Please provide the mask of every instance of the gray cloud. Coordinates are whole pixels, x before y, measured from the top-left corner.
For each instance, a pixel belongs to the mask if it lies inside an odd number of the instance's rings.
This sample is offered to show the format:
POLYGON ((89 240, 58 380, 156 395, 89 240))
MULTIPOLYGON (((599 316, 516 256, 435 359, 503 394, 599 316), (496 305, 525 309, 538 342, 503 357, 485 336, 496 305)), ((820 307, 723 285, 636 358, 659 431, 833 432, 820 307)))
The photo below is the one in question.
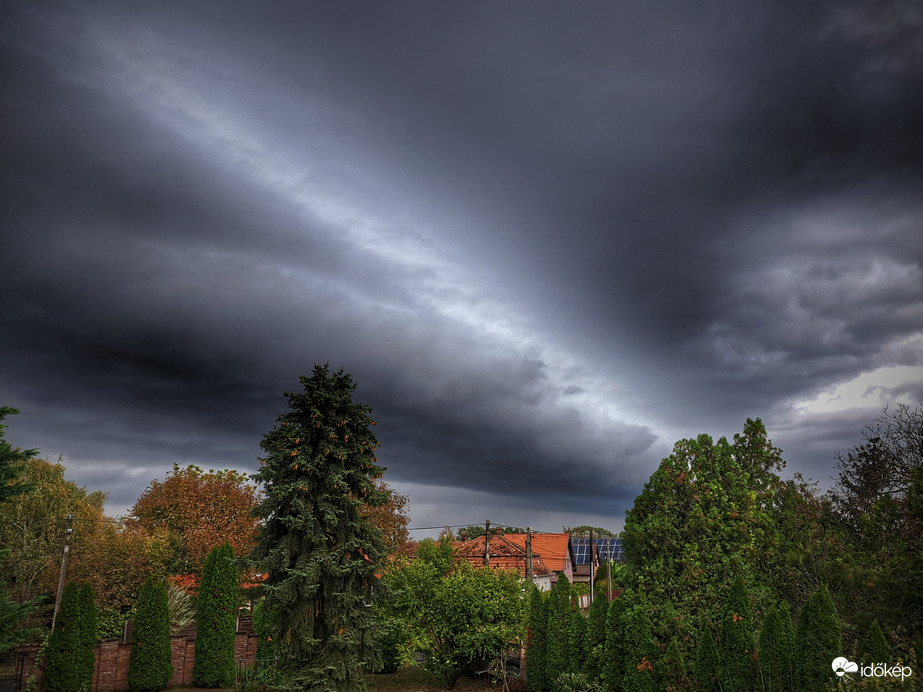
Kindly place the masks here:
POLYGON ((747 416, 764 416, 794 469, 825 478, 835 451, 850 446, 870 413, 867 399, 833 412, 806 405, 827 390, 898 365, 905 382, 881 384, 874 401, 920 401, 923 247, 918 194, 923 174, 923 76, 914 57, 921 26, 907 5, 715 3, 706 11, 683 4, 426 4, 160 3, 4 7, 0 39, 2 79, 4 270, 0 278, 0 392, 23 410, 10 435, 65 461, 78 481, 109 490, 112 506, 125 507, 173 462, 254 469, 260 437, 284 404, 282 393, 317 361, 351 370, 377 417, 389 478, 420 496, 415 522, 469 523, 462 498, 558 520, 607 517, 615 524, 674 439, 698 434, 731 435, 747 416))

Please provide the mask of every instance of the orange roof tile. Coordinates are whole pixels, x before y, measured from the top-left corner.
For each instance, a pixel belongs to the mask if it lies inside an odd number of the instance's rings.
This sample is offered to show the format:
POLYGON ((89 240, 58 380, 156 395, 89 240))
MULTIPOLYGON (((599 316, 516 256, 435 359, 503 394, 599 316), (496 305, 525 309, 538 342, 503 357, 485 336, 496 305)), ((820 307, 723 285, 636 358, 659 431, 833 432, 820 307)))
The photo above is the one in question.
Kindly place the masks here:
MULTIPOLYGON (((533 557, 538 556, 551 569, 556 572, 563 572, 566 567, 566 560, 569 556, 568 548, 569 540, 569 534, 537 534, 532 534, 532 549, 533 557)), ((526 534, 506 534, 504 537, 525 549, 526 534)))
MULTIPOLYGON (((526 554, 524 546, 520 546, 509 540, 509 535, 494 535, 490 537, 489 552, 489 566, 494 569, 500 569, 514 571, 524 577, 526 573, 526 554)), ((476 567, 484 567, 485 545, 485 537, 481 536, 470 541, 452 543, 457 555, 467 560, 476 567)), ((533 555, 532 567, 534 576, 545 576, 553 573, 539 556, 533 555)))

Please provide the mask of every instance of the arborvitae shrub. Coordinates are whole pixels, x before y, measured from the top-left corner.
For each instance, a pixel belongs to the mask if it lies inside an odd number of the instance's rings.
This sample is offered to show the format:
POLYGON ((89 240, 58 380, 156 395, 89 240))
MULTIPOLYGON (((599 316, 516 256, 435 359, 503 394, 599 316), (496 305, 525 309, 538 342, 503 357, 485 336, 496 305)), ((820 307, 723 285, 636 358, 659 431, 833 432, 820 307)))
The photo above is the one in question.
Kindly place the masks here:
POLYGON ((226 687, 233 683, 235 672, 234 647, 236 627, 236 610, 239 585, 233 550, 228 542, 221 546, 213 548, 209 553, 204 564, 196 608, 197 629, 193 673, 193 683, 199 687, 226 687))
POLYGON ((862 641, 859 658, 864 663, 890 663, 892 655, 890 646, 876 619, 869 627, 862 641))
POLYGON ((720 691, 719 682, 720 661, 718 651, 711 633, 706 630, 700 634, 697 646, 695 668, 695 675, 701 689, 707 692, 716 692, 720 691))
POLYGON ((659 668, 661 681, 665 692, 676 692, 687 689, 688 685, 687 674, 685 660, 680 649, 677 639, 673 638, 665 653, 661 659, 659 668))
POLYGON ((78 692, 91 684, 93 673, 93 644, 89 644, 89 669, 86 664, 89 638, 83 600, 81 594, 81 585, 76 582, 69 582, 63 592, 60 610, 55 622, 55 628, 49 639, 47 654, 47 667, 44 677, 45 691, 50 692, 78 692))
POLYGON ((569 672, 570 636, 573 619, 572 589, 566 576, 561 574, 549 595, 547 607, 547 630, 545 661, 548 685, 552 692, 556 692, 556 686, 555 682, 561 673, 569 672))
POLYGON ((81 648, 79 656, 79 665, 81 673, 81 678, 89 684, 92 680, 95 669, 95 656, 94 652, 97 641, 97 617, 94 591, 89 583, 82 583, 79 596, 81 612, 81 648))
POLYGON ((630 604, 631 592, 624 590, 620 596, 612 601, 609 606, 607 616, 602 675, 607 690, 617 690, 621 688, 623 676, 623 666, 625 658, 624 636, 623 638, 624 624, 623 617, 630 604))
POLYGON ((153 692, 165 688, 173 671, 171 660, 170 633, 170 621, 166 588, 163 583, 149 578, 142 587, 139 594, 134 623, 133 640, 129 661, 128 681, 131 692, 153 692))
POLYGON ((537 588, 533 588, 530 594, 528 626, 527 657, 527 685, 530 692, 545 692, 548 688, 548 677, 546 673, 547 625, 547 601, 543 594, 537 588))
POLYGON ((767 692, 789 692, 793 690, 792 684, 793 680, 792 670, 793 660, 794 632, 787 604, 783 604, 781 607, 771 606, 766 611, 763 627, 759 637, 759 667, 763 683, 763 689, 767 692))
POLYGON ((572 618, 572 622, 569 633, 569 642, 568 665, 566 672, 575 674, 582 672, 585 659, 585 642, 588 627, 587 620, 578 608, 573 613, 572 618))
POLYGON ((659 682, 656 670, 660 663, 656 655, 656 648, 646 599, 642 596, 630 607, 623 614, 624 658, 622 685, 625 692, 653 692, 659 688, 659 682))
POLYGON ((723 692, 751 692, 755 683, 754 642, 754 631, 752 609, 749 592, 742 577, 738 577, 734 582, 728 594, 727 605, 721 626, 721 633, 719 643, 719 656, 721 663, 719 675, 723 692))
POLYGON ((605 594, 598 594, 591 606, 590 610, 586 637, 584 641, 584 672, 590 682, 601 680, 606 632, 606 622, 609 604, 605 594))
POLYGON ((826 587, 821 587, 808 600, 802 610, 796 632, 795 652, 796 686, 800 692, 823 692, 836 678, 831 667, 831 662, 837 657, 843 655, 841 625, 828 591, 826 587))

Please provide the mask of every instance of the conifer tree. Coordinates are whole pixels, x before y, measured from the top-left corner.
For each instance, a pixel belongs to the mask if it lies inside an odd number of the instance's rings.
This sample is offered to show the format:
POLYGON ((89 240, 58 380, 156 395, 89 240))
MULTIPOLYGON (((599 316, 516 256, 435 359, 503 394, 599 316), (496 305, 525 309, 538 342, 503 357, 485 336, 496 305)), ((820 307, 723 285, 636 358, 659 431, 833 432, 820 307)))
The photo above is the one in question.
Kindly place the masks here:
POLYGON ((312 377, 300 376, 303 392, 285 392, 291 410, 277 416, 275 427, 263 437, 261 469, 255 478, 264 485, 264 499, 255 512, 266 521, 253 555, 260 570, 268 574, 264 586, 267 610, 273 613, 281 651, 304 687, 345 692, 364 688, 364 674, 378 666, 373 615, 366 605, 371 599, 376 570, 386 551, 380 531, 362 516, 363 505, 380 506, 388 498, 373 483, 385 470, 376 464, 375 451, 380 445, 371 429, 370 407, 351 401, 355 385, 349 374, 316 365, 312 377))
POLYGON ((789 613, 788 604, 784 603, 780 608, 772 604, 766 611, 762 630, 759 637, 759 665, 763 687, 768 692, 791 692, 793 681, 792 671, 793 661, 794 631, 789 613))
MULTIPOLYGON (((36 449, 23 450, 15 449, 4 439, 6 426, 3 422, 6 416, 18 413, 17 409, 5 406, 0 408, 0 504, 32 490, 28 484, 24 484, 21 479, 24 464, 33 456, 39 453, 36 449)), ((36 634, 38 630, 16 631, 17 624, 36 611, 44 600, 44 597, 36 597, 20 604, 10 598, 8 590, 3 585, 0 589, 0 651, 7 651, 29 636, 36 634)), ((9 550, 0 550, 0 560, 9 558, 9 550)))
POLYGON ((674 637, 671 641, 665 653, 660 662, 660 677, 665 692, 676 692, 687 689, 687 674, 685 660, 680 649, 677 639, 674 637))
POLYGON ((545 663, 548 674, 549 687, 553 692, 557 692, 555 681, 561 673, 569 672, 570 637, 574 610, 571 585, 565 574, 560 574, 550 593, 547 608, 547 638, 545 663))
POLYGON ((795 649, 796 687, 802 692, 821 692, 834 680, 831 663, 835 658, 842 655, 842 641, 841 624, 825 585, 810 596, 801 612, 795 638, 795 649))
POLYGON ((566 670, 569 673, 582 673, 585 657, 585 643, 588 627, 587 620, 580 611, 579 609, 574 609, 572 616, 572 623, 569 632, 568 652, 567 656, 568 664, 566 670))
POLYGON ((236 627, 236 609, 238 593, 238 574, 232 546, 228 542, 212 549, 207 556, 203 569, 196 607, 196 634, 193 682, 198 687, 227 687, 233 683, 236 670, 234 650, 236 627))
POLYGON ((584 662, 584 673, 591 682, 601 679, 602 674, 603 655, 606 635, 606 620, 609 604, 608 600, 602 595, 597 595, 590 608, 585 645, 584 662))
POLYGON ((695 675, 698 681, 700 688, 706 692, 717 692, 721 691, 719 679, 720 661, 718 651, 711 633, 706 629, 700 634, 697 646, 695 666, 695 675))
POLYGON ((749 692, 753 689, 755 676, 754 651, 754 632, 752 608, 748 589, 742 577, 738 576, 733 583, 727 598, 727 607, 721 625, 721 631, 719 643, 719 653, 721 664, 719 675, 723 692, 749 692))
POLYGON ((166 687, 173 672, 171 660, 170 627, 167 592, 163 582, 149 578, 142 587, 139 594, 134 623, 132 648, 129 659, 128 681, 131 692, 155 692, 166 687))
POLYGON ((95 649, 97 641, 97 613, 94 590, 88 582, 83 582, 80 588, 79 597, 81 622, 80 633, 81 637, 79 659, 80 677, 89 683, 92 679, 95 669, 95 649))
MULTIPOLYGON (((47 667, 44 677, 44 684, 47 692, 80 692, 85 685, 89 685, 92 679, 93 668, 92 664, 87 672, 85 662, 85 653, 87 638, 80 583, 70 581, 65 587, 62 597, 60 610, 55 623, 55 628, 49 639, 47 654, 47 667)), ((91 647, 89 651, 92 662, 93 652, 91 647)))
POLYGON ((547 600, 539 589, 533 588, 530 595, 528 625, 527 676, 527 685, 530 692, 546 692, 548 688, 548 682, 545 662, 546 656, 547 634, 547 600))
POLYGON ((865 663, 889 663, 891 658, 891 650, 886 638, 877 620, 872 622, 863 638, 860 650, 860 659, 865 663))
POLYGON ((625 589, 621 595, 610 603, 607 614, 602 675, 607 690, 617 690, 621 689, 624 672, 625 653, 624 640, 624 615, 630 604, 631 592, 625 589))
POLYGON ((659 683, 656 671, 660 664, 656 657, 656 651, 648 603, 643 595, 623 614, 624 658, 622 688, 627 692, 653 692, 658 689, 659 683))

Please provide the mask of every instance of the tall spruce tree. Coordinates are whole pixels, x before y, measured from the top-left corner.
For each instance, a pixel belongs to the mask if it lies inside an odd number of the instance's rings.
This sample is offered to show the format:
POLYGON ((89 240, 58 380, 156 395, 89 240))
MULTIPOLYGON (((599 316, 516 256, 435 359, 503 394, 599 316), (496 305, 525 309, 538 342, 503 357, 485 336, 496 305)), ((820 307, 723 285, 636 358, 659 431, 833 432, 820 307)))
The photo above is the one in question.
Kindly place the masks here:
POLYGON ((236 610, 238 594, 238 572, 234 560, 233 548, 227 542, 212 549, 206 557, 196 607, 196 621, 197 625, 193 674, 193 682, 198 687, 227 687, 233 683, 236 670, 234 651, 236 628, 236 610))
POLYGON ((173 672, 172 657, 170 641, 170 622, 166 585, 161 581, 149 578, 142 587, 139 593, 134 623, 132 647, 129 658, 128 683, 132 692, 155 692, 166 687, 173 672))
POLYGON ((796 688, 803 692, 819 692, 826 689, 835 679, 830 663, 837 657, 842 655, 842 627, 826 586, 822 586, 809 597, 801 612, 795 638, 796 688))
POLYGON ((538 588, 532 588, 529 604, 527 656, 527 684, 529 692, 545 692, 548 688, 548 678, 546 668, 547 629, 547 599, 538 588))
POLYGON ((302 686, 313 689, 346 692, 365 688, 364 674, 378 666, 373 614, 366 605, 371 599, 376 570, 386 551, 380 531, 362 517, 363 505, 377 506, 387 501, 387 494, 376 489, 374 482, 385 470, 376 464, 375 450, 380 446, 371 428, 370 407, 352 400, 355 385, 351 376, 343 371, 331 372, 328 365, 315 365, 312 377, 300 376, 303 392, 285 392, 291 410, 278 416, 275 427, 265 435, 260 445, 265 454, 255 478, 263 484, 264 499, 255 512, 266 521, 253 555, 258 567, 267 574, 264 586, 267 610, 274 613, 279 645, 302 686))

